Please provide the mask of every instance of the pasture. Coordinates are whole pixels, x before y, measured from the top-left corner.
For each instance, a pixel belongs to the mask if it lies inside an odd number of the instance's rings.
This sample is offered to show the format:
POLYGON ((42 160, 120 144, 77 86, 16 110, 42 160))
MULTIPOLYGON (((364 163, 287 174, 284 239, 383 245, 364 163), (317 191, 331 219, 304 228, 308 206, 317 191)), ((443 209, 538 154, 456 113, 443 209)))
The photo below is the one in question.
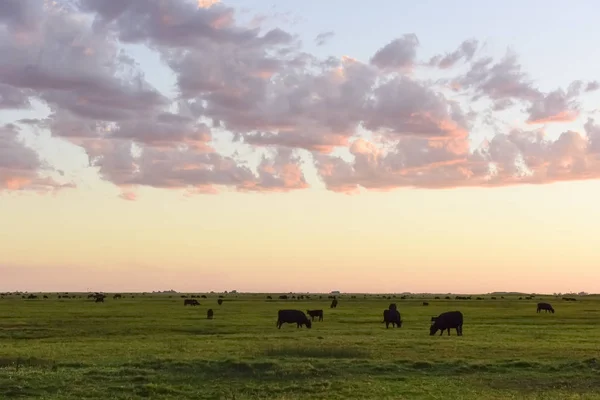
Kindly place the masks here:
POLYGON ((124 298, 115 300, 110 295, 103 304, 85 298, 59 299, 56 294, 48 294, 49 299, 25 299, 11 295, 0 299, 0 399, 14 399, 364 399, 600 399, 600 298, 589 296, 566 302, 548 295, 520 301, 515 297, 478 300, 448 300, 417 296, 407 299, 341 295, 337 309, 330 309, 327 295, 313 295, 307 300, 266 300, 266 294, 227 294, 221 307, 217 303, 217 294, 207 294, 208 299, 198 298, 200 306, 184 306, 180 295, 124 294, 124 298), (430 317, 453 309, 464 313, 464 336, 429 336, 430 317), (280 330, 276 328, 277 310, 284 309, 324 309, 324 322, 314 322, 311 330, 286 323, 280 330), (403 320, 402 328, 386 329, 381 315, 391 301, 397 304, 403 320), (536 313, 536 303, 541 300, 550 302, 556 310, 556 314, 536 313), (214 309, 214 320, 205 319, 208 308, 214 309))

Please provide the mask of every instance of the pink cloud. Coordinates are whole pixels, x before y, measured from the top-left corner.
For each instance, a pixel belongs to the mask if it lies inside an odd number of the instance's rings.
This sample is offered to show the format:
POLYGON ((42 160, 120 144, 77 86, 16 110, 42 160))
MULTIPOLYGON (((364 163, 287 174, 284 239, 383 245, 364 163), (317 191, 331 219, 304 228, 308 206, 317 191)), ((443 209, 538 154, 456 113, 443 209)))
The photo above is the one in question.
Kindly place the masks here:
MULTIPOLYGON (((306 189, 304 157, 310 158, 328 189, 336 191, 387 190, 397 187, 439 188, 552 182, 558 180, 594 178, 598 176, 596 157, 600 148, 595 122, 587 121, 586 136, 567 130, 554 142, 535 131, 501 130, 496 123, 496 112, 509 109, 522 114, 522 125, 574 122, 585 116, 579 99, 600 87, 597 81, 575 81, 565 90, 541 91, 512 52, 498 60, 484 55, 477 39, 466 40, 457 48, 420 62, 416 34, 405 34, 381 46, 367 62, 348 56, 321 59, 302 50, 300 38, 279 28, 266 29, 255 21, 248 25, 238 22, 236 9, 214 1, 113 1, 82 0, 65 4, 36 1, 19 1, 0 15, 0 101, 0 109, 28 108, 35 99, 51 109, 48 116, 20 121, 29 128, 49 131, 56 140, 67 140, 84 150, 100 178, 120 188, 125 199, 136 199, 130 188, 141 186, 181 190, 186 193, 214 193, 221 189, 274 192, 306 189), (174 78, 176 94, 170 97, 151 85, 137 61, 124 50, 123 43, 147 46, 157 53, 174 78), (471 141, 479 135, 481 126, 494 127, 493 138, 471 151, 471 141), (433 67, 448 75, 436 81, 421 79, 414 70, 433 67), (465 63, 465 72, 451 72, 457 63, 465 63), (266 154, 258 160, 243 156, 257 152, 266 154)), ((22 144, 14 127, 4 129, 0 144, 0 190, 47 189, 62 187, 50 178, 52 168, 42 161, 38 152, 22 144)), ((327 31, 315 38, 319 45, 334 35, 327 31)))

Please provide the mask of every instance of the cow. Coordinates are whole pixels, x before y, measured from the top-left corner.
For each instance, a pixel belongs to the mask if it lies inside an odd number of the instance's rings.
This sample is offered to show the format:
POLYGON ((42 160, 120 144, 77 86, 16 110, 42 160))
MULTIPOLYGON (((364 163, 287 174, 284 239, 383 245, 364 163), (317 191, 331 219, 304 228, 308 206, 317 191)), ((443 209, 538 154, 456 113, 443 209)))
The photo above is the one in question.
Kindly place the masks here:
POLYGON ((317 317, 319 318, 318 321, 323 321, 323 310, 307 310, 307 314, 310 316, 312 321, 317 317))
POLYGON ((450 329, 455 327, 458 336, 462 336, 463 314, 459 311, 451 311, 443 313, 436 317, 431 318, 432 323, 430 329, 430 335, 433 336, 438 330, 442 330, 441 331, 440 337, 446 329, 448 332, 448 337, 450 334, 450 329))
POLYGON ((333 299, 335 300, 332 300, 330 307, 331 308, 336 308, 338 304, 338 300, 337 299, 333 299))
POLYGON ((214 313, 212 309, 208 309, 207 314, 207 319, 213 319, 214 313))
POLYGON ((113 297, 113 299, 121 299, 122 297, 122 295, 120 294, 115 294, 113 297))
POLYGON ((95 303, 104 303, 104 297, 102 296, 97 296, 95 299, 95 303))
POLYGON ((424 305, 422 306, 429 306, 429 304, 430 303, 426 302, 421 303, 424 305))
POLYGON ((549 310, 552 313, 556 312, 555 311, 552 306, 549 303, 541 302, 537 304, 537 311, 535 312, 539 313, 542 310, 546 311, 546 314, 549 310))
POLYGON ((207 297, 206 295, 201 295, 200 297, 204 299, 208 298, 207 297))
POLYGON ((402 324, 401 316, 399 312, 394 308, 395 309, 390 309, 384 310, 383 315, 384 318, 382 322, 386 324, 386 329, 389 328, 389 324, 392 324, 392 327, 396 327, 401 328, 402 324))
POLYGON ((218 305, 222 305, 223 303, 223 299, 221 298, 219 298, 217 302, 218 302, 218 305))
POLYGON ((197 306, 201 304, 195 299, 184 299, 184 306, 190 305, 193 306, 197 306))
POLYGON ((309 329, 312 327, 312 322, 307 317, 305 313, 299 310, 278 310, 278 318, 276 326, 280 329, 283 323, 296 323, 298 328, 304 325, 309 329))

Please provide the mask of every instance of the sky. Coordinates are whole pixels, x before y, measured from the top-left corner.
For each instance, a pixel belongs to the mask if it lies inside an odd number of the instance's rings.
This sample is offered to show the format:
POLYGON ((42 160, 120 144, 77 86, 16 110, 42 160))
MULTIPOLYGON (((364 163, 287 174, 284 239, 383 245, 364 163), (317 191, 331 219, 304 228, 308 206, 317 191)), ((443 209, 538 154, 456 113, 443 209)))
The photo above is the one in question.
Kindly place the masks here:
POLYGON ((297 291, 484 293, 493 291, 554 292, 600 292, 600 253, 596 252, 600 185, 600 57, 593 51, 597 36, 597 2, 507 1, 501 3, 377 0, 366 3, 349 1, 181 0, 5 0, 0 3, 0 183, 0 291, 150 291, 154 290, 282 292, 297 291))

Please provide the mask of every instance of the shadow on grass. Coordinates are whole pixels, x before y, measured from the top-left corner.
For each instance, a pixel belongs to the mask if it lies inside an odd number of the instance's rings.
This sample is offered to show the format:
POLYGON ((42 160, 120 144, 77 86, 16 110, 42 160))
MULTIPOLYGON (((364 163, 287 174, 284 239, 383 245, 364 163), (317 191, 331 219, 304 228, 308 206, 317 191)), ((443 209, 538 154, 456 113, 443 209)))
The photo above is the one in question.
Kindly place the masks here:
POLYGON ((271 347, 264 351, 264 355, 268 357, 285 357, 308 358, 337 358, 342 359, 369 358, 370 353, 360 348, 346 347, 324 347, 326 346, 310 347, 287 346, 285 347, 271 347))

